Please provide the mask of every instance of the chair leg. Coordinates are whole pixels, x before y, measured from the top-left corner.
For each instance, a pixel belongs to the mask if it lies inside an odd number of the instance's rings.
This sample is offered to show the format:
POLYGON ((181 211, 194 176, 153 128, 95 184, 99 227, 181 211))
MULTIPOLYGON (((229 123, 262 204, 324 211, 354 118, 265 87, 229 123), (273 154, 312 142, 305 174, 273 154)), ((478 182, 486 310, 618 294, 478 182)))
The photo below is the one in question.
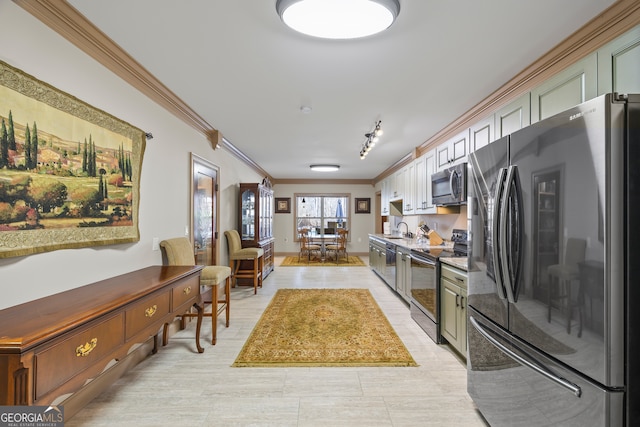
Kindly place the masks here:
POLYGON ((226 327, 229 327, 230 311, 230 279, 228 276, 225 282, 225 300, 226 308, 225 306, 226 322, 226 327))
POLYGON ((567 333, 570 334, 571 332, 571 325, 573 310, 573 306, 571 296, 571 281, 564 281, 565 289, 566 300, 567 308, 567 333))
POLYGON ((553 277, 549 276, 548 287, 547 297, 548 315, 547 314, 548 323, 550 323, 551 319, 551 301, 552 295, 553 277))
POLYGON ((218 284, 212 285, 212 302, 211 306, 212 328, 212 345, 216 345, 217 333, 217 315, 218 293, 218 284))
POLYGON ((237 285, 237 274, 239 270, 240 266, 241 260, 230 260, 231 276, 232 284, 231 286, 235 288, 237 285))

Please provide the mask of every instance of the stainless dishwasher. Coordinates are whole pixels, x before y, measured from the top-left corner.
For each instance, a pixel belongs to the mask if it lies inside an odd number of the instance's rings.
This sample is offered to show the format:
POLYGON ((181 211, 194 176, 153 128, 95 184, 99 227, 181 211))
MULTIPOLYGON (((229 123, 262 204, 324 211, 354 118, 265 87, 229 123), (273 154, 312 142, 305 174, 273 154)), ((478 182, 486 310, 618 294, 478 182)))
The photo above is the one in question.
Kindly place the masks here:
POLYGON ((386 243, 386 263, 384 271, 384 279, 388 286, 395 291, 397 291, 396 284, 396 245, 391 243, 386 243))

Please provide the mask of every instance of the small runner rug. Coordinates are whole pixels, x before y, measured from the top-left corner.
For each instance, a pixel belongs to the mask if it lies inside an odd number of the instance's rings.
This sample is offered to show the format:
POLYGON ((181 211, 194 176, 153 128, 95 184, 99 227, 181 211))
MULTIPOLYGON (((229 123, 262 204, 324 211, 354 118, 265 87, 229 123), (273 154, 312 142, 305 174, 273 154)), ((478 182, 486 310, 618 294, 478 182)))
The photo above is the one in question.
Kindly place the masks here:
POLYGON ((237 367, 274 367, 373 366, 377 367, 418 366, 367 289, 280 289, 274 296, 232 366, 237 367))
POLYGON ((317 258, 312 258, 310 261, 307 257, 300 258, 297 256, 286 256, 280 265, 281 266, 338 266, 342 267, 347 266, 366 266, 366 265, 359 256, 349 256, 348 261, 343 257, 340 258, 337 265, 335 259, 326 259, 323 261, 317 258))

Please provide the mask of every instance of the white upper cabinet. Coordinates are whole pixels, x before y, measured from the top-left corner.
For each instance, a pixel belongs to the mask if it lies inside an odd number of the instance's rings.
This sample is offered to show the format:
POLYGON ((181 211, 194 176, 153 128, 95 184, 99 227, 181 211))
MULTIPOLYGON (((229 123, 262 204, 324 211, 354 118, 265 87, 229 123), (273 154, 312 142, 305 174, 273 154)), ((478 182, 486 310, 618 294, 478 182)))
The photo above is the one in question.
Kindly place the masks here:
POLYGON ((541 120, 563 111, 597 96, 597 54, 595 52, 564 70, 531 91, 531 123, 535 123, 541 120))
POLYGON ((415 160, 403 168, 404 170, 404 178, 403 201, 403 215, 410 215, 415 214, 415 199, 416 177, 415 160))
POLYGON ((487 145, 494 140, 494 114, 482 120, 470 127, 469 134, 469 143, 468 154, 487 145))
POLYGON ((440 145, 436 149, 436 167, 437 171, 443 170, 453 165, 465 162, 467 158, 469 142, 469 130, 467 129, 440 145))
POLYGON ((494 114, 495 124, 494 128, 495 132, 494 140, 510 134, 531 124, 531 112, 530 93, 526 93, 526 94, 518 98, 499 110, 494 114))
POLYGON ((381 203, 380 212, 381 216, 387 216, 391 213, 389 212, 390 192, 390 178, 388 177, 381 182, 381 203))
POLYGON ((640 25, 622 36, 604 46, 598 50, 598 94, 600 95, 612 92, 625 93, 640 93, 640 25))
POLYGON ((416 207, 415 212, 417 214, 426 214, 434 212, 435 207, 432 203, 431 194, 431 175, 436 171, 436 149, 433 149, 415 160, 416 183, 415 200, 416 207))
POLYGON ((401 167, 401 169, 394 173, 390 178, 390 201, 398 200, 403 198, 403 192, 405 183, 404 178, 405 169, 401 167))

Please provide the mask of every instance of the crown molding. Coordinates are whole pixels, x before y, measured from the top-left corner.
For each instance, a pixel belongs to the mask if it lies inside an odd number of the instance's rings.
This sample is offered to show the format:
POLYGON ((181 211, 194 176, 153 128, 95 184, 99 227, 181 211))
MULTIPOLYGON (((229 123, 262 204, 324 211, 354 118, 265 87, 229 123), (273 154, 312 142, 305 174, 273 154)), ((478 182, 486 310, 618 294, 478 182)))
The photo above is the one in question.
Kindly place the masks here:
MULTIPOLYGON (((373 179, 374 184, 407 164, 410 157, 420 156, 472 124, 477 120, 495 111, 538 85, 555 74, 623 34, 640 23, 640 2, 636 0, 619 0, 534 62, 500 88, 413 150, 413 155, 409 154, 373 179)), ((204 134, 214 147, 219 141, 214 137, 218 131, 201 117, 114 42, 97 28, 65 0, 54 1, 40 0, 12 0, 18 5, 127 82, 192 127, 204 134)), ((274 182, 284 183, 291 180, 274 180, 261 167, 223 137, 221 146, 261 175, 267 176, 274 182)), ((294 180, 300 184, 306 180, 294 180)), ((319 180, 308 180, 315 183, 319 180)))
POLYGON ((294 178, 290 179, 277 179, 273 180, 274 185, 295 184, 299 185, 302 184, 317 184, 332 185, 336 184, 341 185, 369 185, 374 186, 374 181, 371 179, 313 179, 294 178))
POLYGON ((214 149, 219 146, 223 147, 262 176, 269 176, 261 167, 224 138, 221 145, 218 131, 118 45, 65 0, 12 0, 19 6, 94 59, 172 114, 205 136, 214 149))
MULTIPOLYGON (((580 28, 526 68, 497 90, 426 141, 417 148, 418 157, 450 138, 469 127, 475 122, 491 114, 515 99, 533 89, 554 75, 600 48, 628 31, 640 23, 640 0, 619 0, 607 9, 580 28)), ((389 175, 385 172, 379 176, 389 175)))

